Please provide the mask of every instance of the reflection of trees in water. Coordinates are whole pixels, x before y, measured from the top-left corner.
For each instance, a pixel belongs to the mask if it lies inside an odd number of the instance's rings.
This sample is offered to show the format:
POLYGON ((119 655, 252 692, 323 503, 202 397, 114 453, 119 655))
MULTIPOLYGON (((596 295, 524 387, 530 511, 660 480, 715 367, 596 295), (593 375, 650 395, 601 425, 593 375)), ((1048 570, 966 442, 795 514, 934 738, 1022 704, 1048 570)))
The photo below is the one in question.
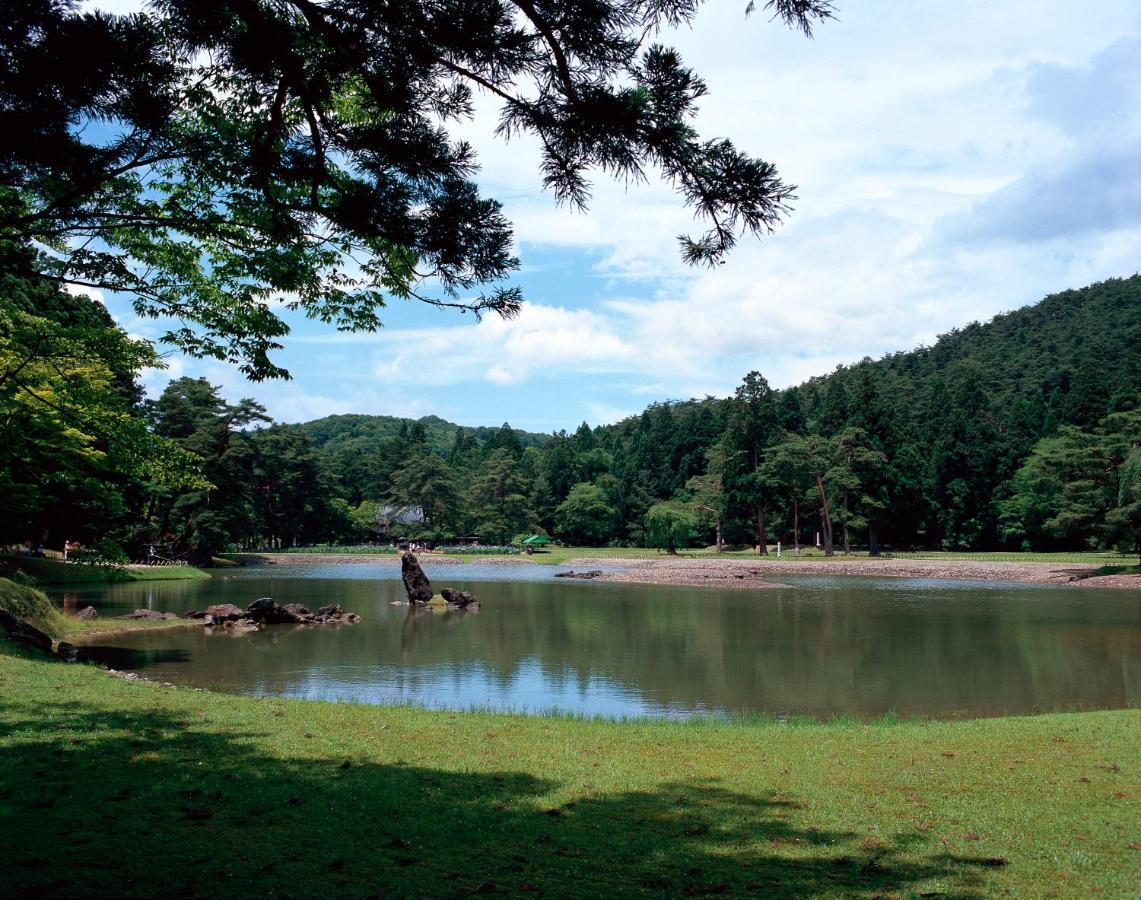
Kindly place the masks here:
MULTIPOLYGON (((833 590, 704 591, 603 584, 483 583, 475 588, 487 601, 480 615, 458 615, 390 606, 373 582, 338 582, 338 602, 367 614, 363 625, 334 628, 273 627, 239 640, 195 640, 190 665, 178 667, 206 682, 244 688, 255 678, 260 690, 297 692, 328 679, 331 693, 342 676, 359 684, 380 669, 413 682, 424 672, 453 671, 462 689, 462 673, 478 669, 505 690, 522 674, 541 670, 546 683, 559 687, 572 678, 582 691, 599 677, 619 684, 655 705, 833 714, 1013 712, 1083 706, 1119 707, 1138 702, 1141 612, 1123 596, 1045 589, 955 590, 941 596, 931 592, 879 591, 865 584, 833 590)), ((187 647, 185 635, 171 632, 139 637, 187 647)), ((441 697, 441 702, 464 702, 463 698, 441 697)))
POLYGON ((92 662, 114 669, 137 669, 164 665, 172 663, 184 663, 189 661, 190 655, 186 649, 172 648, 139 648, 98 645, 78 648, 78 661, 83 662, 92 662))

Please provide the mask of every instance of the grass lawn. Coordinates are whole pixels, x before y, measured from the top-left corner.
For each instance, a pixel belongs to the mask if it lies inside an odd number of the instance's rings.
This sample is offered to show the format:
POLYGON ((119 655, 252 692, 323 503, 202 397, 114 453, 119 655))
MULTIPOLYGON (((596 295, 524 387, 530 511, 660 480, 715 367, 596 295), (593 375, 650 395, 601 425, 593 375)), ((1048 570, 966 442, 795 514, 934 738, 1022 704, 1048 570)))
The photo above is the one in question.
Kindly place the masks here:
POLYGON ((95 668, 40 660, 0 641, 0 834, 5 896, 442 896, 528 892, 551 896, 728 895, 849 896, 1136 895, 1141 854, 1137 767, 1141 712, 1128 711, 921 724, 617 723, 238 697, 124 681, 95 668))
POLYGON ((115 582, 204 579, 211 577, 208 572, 189 566, 144 566, 120 567, 109 571, 99 567, 69 563, 54 558, 0 555, 0 575, 8 577, 17 572, 30 576, 41 586, 50 585, 115 582))
POLYGON ((113 617, 108 617, 93 619, 80 619, 65 614, 62 624, 54 636, 66 640, 72 640, 78 637, 90 637, 96 635, 111 634, 159 628, 184 627, 203 628, 201 620, 120 619, 113 617))

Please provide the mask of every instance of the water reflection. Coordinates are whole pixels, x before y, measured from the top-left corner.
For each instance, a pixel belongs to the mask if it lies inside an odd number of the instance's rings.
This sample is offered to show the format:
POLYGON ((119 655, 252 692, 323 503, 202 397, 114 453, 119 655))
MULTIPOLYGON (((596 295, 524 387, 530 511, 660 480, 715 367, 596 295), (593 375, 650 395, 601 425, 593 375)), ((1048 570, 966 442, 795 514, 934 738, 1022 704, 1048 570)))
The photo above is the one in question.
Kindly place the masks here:
POLYGON ((802 578, 786 590, 724 591, 553 581, 546 567, 527 582, 511 569, 514 580, 472 582, 460 577, 468 567, 450 567, 442 583, 474 591, 485 603, 478 613, 419 611, 389 604, 402 594, 395 568, 336 567, 339 578, 254 573, 211 581, 118 585, 77 592, 76 605, 93 604, 108 613, 141 605, 178 612, 216 602, 246 604, 260 595, 314 607, 335 602, 366 617, 359 626, 304 628, 279 626, 238 638, 189 629, 116 636, 116 645, 143 653, 132 666, 156 678, 241 692, 376 702, 409 702, 445 708, 491 707, 535 711, 554 709, 604 715, 687 714, 697 711, 759 711, 816 715, 977 715, 1134 706, 1141 696, 1141 611, 1135 594, 1068 588, 959 582, 802 578))
POLYGON ((190 657, 188 650, 172 648, 142 648, 124 647, 93 644, 78 648, 78 660, 82 662, 93 662, 113 669, 126 670, 137 670, 173 664, 189 663, 190 657))

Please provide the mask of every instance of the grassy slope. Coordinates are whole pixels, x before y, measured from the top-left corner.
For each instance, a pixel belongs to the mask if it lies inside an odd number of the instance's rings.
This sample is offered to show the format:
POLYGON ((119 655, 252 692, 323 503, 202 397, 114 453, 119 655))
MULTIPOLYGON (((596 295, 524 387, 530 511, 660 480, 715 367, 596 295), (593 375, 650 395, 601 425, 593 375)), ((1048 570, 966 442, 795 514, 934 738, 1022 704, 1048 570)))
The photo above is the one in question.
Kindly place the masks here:
MULTIPOLYGON (((15 571, 20 571, 33 578, 41 585, 93 583, 106 583, 108 579, 107 571, 97 567, 71 564, 51 558, 14 556, 0 556, 0 574, 15 571)), ((163 566, 122 568, 114 571, 114 581, 187 580, 209 578, 209 573, 190 566, 163 566)))
POLYGON ((0 828, 7 893, 35 895, 314 896, 443 896, 540 888, 547 896, 656 895, 717 891, 839 896, 939 892, 960 896, 1127 894, 1136 888, 1139 832, 1136 763, 1141 714, 1132 711, 925 724, 831 725, 612 723, 245 698, 125 682, 92 668, 37 661, 6 644, 0 646, 0 828))
POLYGON ((201 627, 201 622, 192 620, 121 619, 113 617, 90 619, 80 619, 62 612, 47 596, 37 589, 15 583, 5 578, 0 578, 0 608, 31 624, 56 640, 88 637, 98 634, 111 634, 145 629, 177 627, 191 625, 201 627))

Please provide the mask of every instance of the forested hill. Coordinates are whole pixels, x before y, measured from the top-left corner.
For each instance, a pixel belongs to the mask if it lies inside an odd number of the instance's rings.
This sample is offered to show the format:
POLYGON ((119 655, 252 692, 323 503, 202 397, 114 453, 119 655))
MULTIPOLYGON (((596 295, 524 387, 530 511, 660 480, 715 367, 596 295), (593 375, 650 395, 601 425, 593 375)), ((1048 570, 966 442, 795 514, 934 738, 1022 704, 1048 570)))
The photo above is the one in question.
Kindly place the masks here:
MULTIPOLYGON (((934 345, 837 368, 834 372, 815 377, 796 388, 808 413, 827 414, 825 398, 830 389, 837 392, 835 398, 848 403, 858 383, 870 377, 884 397, 923 411, 947 381, 971 380, 985 392, 988 412, 1009 417, 1042 414, 1041 427, 1050 432, 1059 424, 1092 425, 1103 414, 1114 391, 1141 390, 1141 274, 1051 295, 1036 304, 1000 315, 984 324, 974 323, 940 336, 934 345)), ((668 403, 677 412, 717 411, 724 401, 710 398, 704 400, 668 403)), ((599 430, 622 433, 637 425, 638 416, 599 430)))
POLYGON ((725 474, 738 485, 725 502, 728 527, 750 507, 784 529, 792 496, 817 515, 809 497, 781 479, 798 465, 795 442, 830 441, 834 480, 852 482, 835 497, 854 526, 878 525, 883 537, 896 542, 980 547, 984 546, 1096 544, 1106 538, 1098 523, 1120 493, 1121 452, 1136 441, 1136 421, 1123 413, 1137 409, 1141 377, 1141 278, 1134 275, 1052 295, 1037 304, 944 334, 933 346, 845 366, 786 391, 772 392, 760 372, 745 381, 734 398, 655 404, 640 415, 595 431, 595 440, 612 455, 619 478, 653 498, 685 495, 687 482, 708 470, 711 451, 755 457, 746 470, 725 474), (1031 498, 1016 476, 1037 447, 1046 456, 1073 451, 1057 442, 1082 442, 1095 447, 1079 465, 1072 452, 1069 471, 1037 472, 1039 487, 1054 486, 1054 498, 1031 498), (881 460, 860 476, 835 443, 847 429, 857 429, 865 451, 881 460), (1087 488, 1085 510, 1075 510, 1059 497, 1068 480, 1072 496, 1087 488))
POLYGON ((974 323, 941 336, 933 347, 893 354, 874 362, 868 360, 814 379, 800 389, 810 395, 826 391, 833 380, 852 385, 866 367, 885 393, 905 394, 910 403, 924 405, 932 400, 940 381, 972 379, 984 390, 989 411, 1017 419, 1040 412, 1047 432, 1060 423, 1091 426, 1105 413, 1113 392, 1141 387, 1141 276, 1102 282, 1082 289, 1051 295, 1038 303, 997 317, 985 324, 974 323))
MULTIPOLYGON (((330 416, 296 425, 288 426, 307 436, 315 449, 327 448, 329 452, 338 453, 361 444, 372 446, 383 440, 399 437, 415 426, 422 427, 427 446, 435 452, 446 457, 454 447, 457 432, 462 430, 482 446, 499 431, 501 427, 483 426, 473 427, 461 426, 431 415, 415 419, 376 415, 346 414, 330 416)), ((545 435, 512 429, 522 447, 540 446, 550 438, 545 435)))
POLYGON ((389 490, 393 474, 406 460, 411 448, 419 448, 455 463, 472 455, 487 454, 502 446, 518 454, 529 447, 539 447, 551 440, 549 436, 513 429, 506 423, 498 427, 483 426, 473 427, 460 426, 435 416, 426 416, 416 420, 389 416, 348 414, 331 416, 305 423, 279 426, 283 430, 293 432, 306 438, 321 468, 327 472, 334 473, 344 495, 354 506, 363 500, 385 497, 389 490))

